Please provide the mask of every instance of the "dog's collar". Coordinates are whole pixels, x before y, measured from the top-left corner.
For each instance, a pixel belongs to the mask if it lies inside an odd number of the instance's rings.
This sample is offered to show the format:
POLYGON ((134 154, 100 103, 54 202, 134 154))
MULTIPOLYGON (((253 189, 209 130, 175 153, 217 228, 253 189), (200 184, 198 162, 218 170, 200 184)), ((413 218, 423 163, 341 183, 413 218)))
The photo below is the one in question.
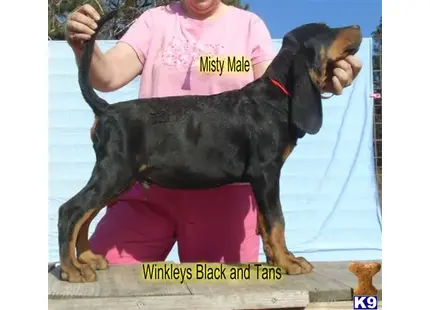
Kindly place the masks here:
POLYGON ((271 82, 282 90, 287 96, 291 96, 290 94, 281 83, 276 80, 272 78, 270 78, 271 82))

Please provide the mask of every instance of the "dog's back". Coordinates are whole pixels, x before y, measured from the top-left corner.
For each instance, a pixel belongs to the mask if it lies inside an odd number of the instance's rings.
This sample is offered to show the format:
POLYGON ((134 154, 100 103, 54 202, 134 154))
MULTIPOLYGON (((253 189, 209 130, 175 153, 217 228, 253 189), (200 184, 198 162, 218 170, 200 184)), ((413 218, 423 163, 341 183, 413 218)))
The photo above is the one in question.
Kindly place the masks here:
POLYGON ((255 127, 255 122, 249 116, 253 106, 249 104, 249 99, 238 92, 234 91, 213 96, 192 96, 140 99, 111 104, 99 118, 97 130, 102 135, 107 126, 118 127, 116 131, 124 133, 121 139, 129 154, 137 166, 148 165, 140 175, 140 180, 173 188, 209 188, 240 181, 244 173, 250 152, 251 128, 255 127), (151 180, 144 179, 150 174, 151 180))

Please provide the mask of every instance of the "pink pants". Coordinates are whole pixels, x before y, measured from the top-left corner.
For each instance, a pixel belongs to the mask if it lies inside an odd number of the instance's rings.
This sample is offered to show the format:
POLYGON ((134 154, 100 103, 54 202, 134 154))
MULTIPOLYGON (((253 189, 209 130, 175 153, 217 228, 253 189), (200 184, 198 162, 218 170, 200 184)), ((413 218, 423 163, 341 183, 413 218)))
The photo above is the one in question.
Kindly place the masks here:
POLYGON ((136 184, 129 192, 125 193, 115 205, 107 208, 106 214, 102 217, 90 239, 90 244, 93 252, 104 255, 110 264, 129 264, 154 261, 164 261, 177 240, 180 262, 208 262, 245 263, 258 261, 259 247, 259 237, 257 233, 257 207, 251 188, 248 184, 236 184, 208 190, 172 190, 154 186, 149 189, 144 189, 142 185, 136 184))

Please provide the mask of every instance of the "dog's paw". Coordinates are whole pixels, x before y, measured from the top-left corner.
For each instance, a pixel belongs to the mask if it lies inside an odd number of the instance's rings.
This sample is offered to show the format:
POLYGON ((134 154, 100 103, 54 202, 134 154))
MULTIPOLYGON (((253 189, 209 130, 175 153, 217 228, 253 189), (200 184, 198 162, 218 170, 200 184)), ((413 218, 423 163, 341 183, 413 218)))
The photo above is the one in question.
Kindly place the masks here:
POLYGON ((274 260, 276 261, 275 265, 282 268, 285 272, 286 274, 291 275, 297 275, 306 274, 310 273, 313 269, 314 268, 312 264, 308 262, 305 258, 301 257, 295 257, 291 254, 286 253, 280 258, 274 260))
POLYGON ((109 265, 108 262, 103 256, 95 254, 91 251, 85 251, 85 252, 79 255, 78 260, 83 263, 88 264, 92 270, 107 270, 109 265))
POLYGON ((73 283, 78 283, 93 282, 97 281, 97 277, 96 273, 92 270, 90 266, 85 264, 86 265, 82 264, 79 268, 74 267, 72 268, 61 268, 61 280, 66 281, 73 283))
POLYGON ((312 264, 307 261, 304 257, 293 257, 293 259, 291 259, 291 263, 285 269, 287 274, 292 275, 307 274, 311 272, 312 272, 313 268, 314 268, 312 264))

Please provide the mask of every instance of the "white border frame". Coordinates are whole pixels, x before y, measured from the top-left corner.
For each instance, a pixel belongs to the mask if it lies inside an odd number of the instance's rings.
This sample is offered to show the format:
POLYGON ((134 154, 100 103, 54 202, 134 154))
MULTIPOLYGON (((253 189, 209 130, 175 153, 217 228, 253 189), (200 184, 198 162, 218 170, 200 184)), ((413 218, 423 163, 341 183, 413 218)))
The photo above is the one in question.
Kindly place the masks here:
POLYGON ((405 309, 427 309, 428 286, 426 282, 430 275, 428 264, 430 257, 425 245, 430 243, 428 239, 430 223, 429 211, 430 207, 430 136, 429 55, 429 39, 428 28, 430 5, 429 1, 419 1, 383 0, 383 9, 383 77, 383 200, 383 305, 386 310, 405 309))
MULTIPOLYGON (((383 167, 383 302, 385 309, 423 309, 428 292, 426 282, 430 272, 427 266, 430 256, 424 248, 429 242, 425 236, 429 236, 430 182, 430 145, 429 77, 430 67, 428 43, 429 39, 428 28, 430 3, 423 1, 383 0, 384 43, 383 70, 384 99, 383 167)), ((46 270, 47 264, 47 99, 47 44, 46 26, 47 12, 46 5, 35 1, 18 2, 5 0, 2 7, 3 16, 0 20, 2 32, 2 47, 0 51, 3 78, 1 84, 2 103, 0 127, 2 135, 1 170, 3 181, 6 185, 2 187, 2 226, 0 224, 2 280, 9 288, 2 297, 2 308, 11 309, 47 306, 47 284, 46 270)))
POLYGON ((2 4, 0 61, 2 66, 0 87, 1 91, 1 116, 0 127, 2 139, 1 164, 0 170, 3 183, 1 194, 1 219, 0 232, 1 244, 0 262, 2 269, 2 284, 7 287, 1 297, 1 309, 47 308, 47 212, 48 133, 47 66, 47 2, 31 1, 4 1, 2 4))

